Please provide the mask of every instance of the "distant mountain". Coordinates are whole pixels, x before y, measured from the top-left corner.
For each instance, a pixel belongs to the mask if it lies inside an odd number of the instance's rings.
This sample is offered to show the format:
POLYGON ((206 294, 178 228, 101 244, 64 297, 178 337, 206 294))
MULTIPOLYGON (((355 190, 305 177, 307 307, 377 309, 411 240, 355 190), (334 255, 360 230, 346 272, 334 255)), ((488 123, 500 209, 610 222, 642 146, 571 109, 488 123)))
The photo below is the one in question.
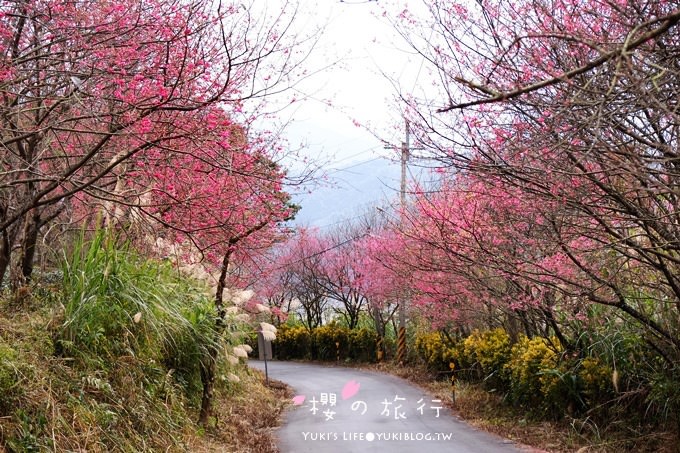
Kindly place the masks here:
POLYGON ((381 158, 376 158, 368 161, 351 164, 339 169, 329 171, 330 180, 327 185, 314 189, 311 193, 297 195, 294 200, 303 207, 295 219, 295 225, 314 226, 321 228, 361 215, 365 211, 398 199, 398 194, 400 182, 400 164, 381 158))

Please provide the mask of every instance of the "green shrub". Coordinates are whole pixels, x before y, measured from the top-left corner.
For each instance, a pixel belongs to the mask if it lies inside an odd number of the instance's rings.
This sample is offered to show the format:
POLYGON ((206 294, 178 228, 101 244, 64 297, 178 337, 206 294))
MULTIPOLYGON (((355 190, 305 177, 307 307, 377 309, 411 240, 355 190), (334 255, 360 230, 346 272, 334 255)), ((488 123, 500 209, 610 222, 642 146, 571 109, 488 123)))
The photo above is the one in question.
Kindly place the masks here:
POLYGON ((673 421, 680 431, 680 370, 676 368, 657 371, 650 376, 650 391, 646 401, 651 412, 649 415, 655 416, 661 420, 669 420, 673 421))
POLYGON ((189 398, 195 400, 200 393, 200 365, 206 358, 210 348, 218 347, 215 327, 214 308, 205 287, 187 278, 181 278, 169 264, 144 259, 124 245, 120 246, 112 235, 104 231, 97 231, 91 241, 85 241, 84 236, 75 244, 73 254, 64 262, 63 279, 64 321, 57 334, 56 349, 61 355, 74 357, 94 367, 104 369, 118 357, 133 357, 143 363, 162 363, 182 386, 189 398))
POLYGON ((11 451, 18 452, 39 452, 53 449, 52 443, 46 432, 47 419, 44 413, 30 414, 22 409, 18 409, 12 417, 17 424, 18 428, 14 434, 7 439, 7 445, 11 451))
POLYGON ((587 363, 585 358, 579 371, 583 384, 583 396, 590 408, 589 414, 594 413, 602 420, 607 421, 624 418, 632 425, 645 426, 680 423, 680 392, 677 384, 680 380, 680 370, 676 364, 672 365, 662 358, 659 352, 631 322, 623 322, 617 317, 609 315, 606 309, 599 307, 596 313, 598 317, 596 322, 583 329, 580 338, 582 346, 591 358, 587 363))
MULTIPOLYGON (((169 265, 144 259, 127 247, 118 245, 113 237, 98 231, 89 242, 82 237, 75 245, 73 255, 65 258, 62 287, 51 288, 49 293, 31 295, 41 298, 0 320, 0 451, 189 451, 198 416, 197 405, 201 397, 200 367, 209 350, 230 351, 243 335, 243 317, 229 316, 221 339, 217 337, 214 304, 205 287, 195 281, 185 278, 169 265)), ((217 366, 215 396, 233 395, 240 376, 247 375, 220 357, 217 366)))
POLYGON ((206 289, 185 280, 179 279, 176 271, 169 265, 142 258, 125 246, 119 246, 111 235, 99 230, 89 243, 82 239, 75 247, 74 254, 64 262, 63 283, 64 314, 65 318, 61 331, 62 345, 73 346, 71 352, 86 351, 99 355, 158 354, 160 344, 179 331, 192 325, 187 315, 206 289))
POLYGON ((174 325, 171 334, 163 336, 162 355, 163 364, 173 372, 174 379, 182 386, 187 396, 194 400, 194 404, 198 404, 198 398, 202 391, 202 384, 200 374, 201 364, 209 354, 209 348, 216 340, 216 321, 214 307, 212 301, 199 294, 192 295, 187 293, 186 304, 181 311, 187 321, 174 325))
POLYGON ((17 351, 12 348, 8 345, 4 343, 0 343, 0 415, 5 416, 12 409, 17 397, 21 394, 22 388, 20 385, 21 379, 21 371, 22 365, 19 361, 19 357, 17 351))

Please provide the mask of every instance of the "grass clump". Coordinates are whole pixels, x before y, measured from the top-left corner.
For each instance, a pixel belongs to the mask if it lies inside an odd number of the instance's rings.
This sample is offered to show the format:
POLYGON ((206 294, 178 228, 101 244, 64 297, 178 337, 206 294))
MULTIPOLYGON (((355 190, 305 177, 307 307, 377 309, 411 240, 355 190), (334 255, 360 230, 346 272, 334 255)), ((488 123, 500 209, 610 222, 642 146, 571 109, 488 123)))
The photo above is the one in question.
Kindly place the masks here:
MULTIPOLYGON (((227 346, 216 335, 213 303, 205 286, 181 276, 168 264, 145 259, 104 232, 97 232, 89 242, 82 238, 64 261, 61 285, 36 281, 30 292, 31 301, 18 306, 10 294, 0 300, 0 448, 14 452, 51 451, 125 452, 156 451, 195 451, 197 445, 208 445, 210 451, 237 451, 220 432, 230 428, 216 424, 207 431, 196 423, 201 394, 200 366, 210 348, 227 346)), ((278 414, 277 407, 256 384, 257 379, 241 362, 233 365, 221 360, 219 375, 239 376, 239 379, 221 379, 217 388, 216 403, 221 410, 227 404, 239 406, 257 400, 262 412, 278 414)), ((224 423, 232 423, 228 416, 218 415, 224 423)), ((258 416, 270 423, 269 416, 258 416)))

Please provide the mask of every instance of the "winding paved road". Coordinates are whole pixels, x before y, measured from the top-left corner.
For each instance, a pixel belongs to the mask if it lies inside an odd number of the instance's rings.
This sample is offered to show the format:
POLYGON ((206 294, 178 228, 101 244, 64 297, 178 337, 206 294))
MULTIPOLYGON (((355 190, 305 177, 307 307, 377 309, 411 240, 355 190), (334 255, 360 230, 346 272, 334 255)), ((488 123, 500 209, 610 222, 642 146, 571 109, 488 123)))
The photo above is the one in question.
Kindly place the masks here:
MULTIPOLYGON (((345 453, 376 452, 405 453, 409 452, 428 453, 456 453, 481 452, 486 453, 521 452, 511 441, 477 430, 454 416, 440 401, 434 400, 420 389, 399 378, 384 374, 350 368, 334 367, 288 362, 268 362, 269 377, 289 384, 296 392, 295 405, 287 413, 283 425, 278 431, 279 447, 282 453, 345 453)), ((264 362, 251 361, 250 366, 264 371, 264 362)))

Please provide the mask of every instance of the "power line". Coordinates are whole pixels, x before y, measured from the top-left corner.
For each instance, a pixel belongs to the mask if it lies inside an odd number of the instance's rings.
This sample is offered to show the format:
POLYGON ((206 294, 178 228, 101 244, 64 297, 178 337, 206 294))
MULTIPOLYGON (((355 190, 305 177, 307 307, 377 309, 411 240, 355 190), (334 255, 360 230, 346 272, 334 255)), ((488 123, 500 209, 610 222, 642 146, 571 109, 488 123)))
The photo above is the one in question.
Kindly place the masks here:
POLYGON ((332 174, 344 171, 375 161, 382 159, 385 159, 381 156, 378 156, 373 158, 355 163, 341 168, 333 169, 326 174, 332 174))

